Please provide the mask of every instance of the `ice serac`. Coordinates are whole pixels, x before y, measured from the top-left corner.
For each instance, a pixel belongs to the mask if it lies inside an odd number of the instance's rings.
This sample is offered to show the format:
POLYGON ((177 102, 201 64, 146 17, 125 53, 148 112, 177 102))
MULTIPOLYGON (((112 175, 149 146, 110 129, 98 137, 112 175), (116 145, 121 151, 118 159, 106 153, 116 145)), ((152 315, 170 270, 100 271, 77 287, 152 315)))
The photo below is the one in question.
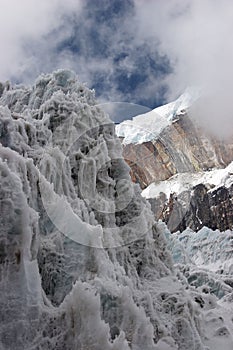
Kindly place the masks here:
POLYGON ((80 83, 73 72, 62 70, 41 76, 32 87, 18 86, 14 87, 4 86, 0 100, 0 184, 1 225, 0 230, 0 291, 1 297, 0 348, 6 350, 60 350, 128 350, 177 349, 204 350, 199 325, 199 313, 196 302, 187 293, 174 274, 171 256, 167 248, 163 230, 156 228, 149 205, 140 195, 139 186, 132 183, 129 174, 129 168, 123 160, 121 144, 114 131, 114 126, 96 104, 93 92, 80 83))
POLYGON ((232 242, 233 236, 233 232, 229 230, 221 233, 218 230, 214 231, 206 227, 195 233, 191 229, 187 229, 181 233, 177 232, 173 234, 169 232, 163 223, 159 223, 162 229, 166 231, 166 236, 168 239, 168 246, 173 256, 178 275, 183 284, 189 286, 189 290, 193 297, 202 309, 202 327, 205 329, 207 349, 213 350, 222 348, 230 350, 233 345, 233 328, 232 315, 233 281, 232 277, 233 259, 232 242), (196 294, 201 291, 203 295, 196 294))

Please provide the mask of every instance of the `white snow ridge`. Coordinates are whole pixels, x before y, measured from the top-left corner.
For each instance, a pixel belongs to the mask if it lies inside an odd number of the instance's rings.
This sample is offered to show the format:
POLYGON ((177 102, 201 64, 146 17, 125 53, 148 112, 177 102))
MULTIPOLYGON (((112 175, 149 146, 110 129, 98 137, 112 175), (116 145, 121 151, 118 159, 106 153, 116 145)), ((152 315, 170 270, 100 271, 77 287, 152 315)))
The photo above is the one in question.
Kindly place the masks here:
POLYGON ((165 237, 166 227, 154 223, 152 214, 146 200, 141 197, 139 187, 131 182, 128 167, 122 158, 121 144, 114 131, 114 125, 97 105, 93 92, 80 83, 73 72, 61 70, 52 74, 40 76, 32 87, 17 86, 12 88, 6 85, 0 99, 0 206, 1 210, 0 237, 0 301, 1 305, 0 332, 0 349, 9 350, 193 350, 207 349, 214 338, 219 347, 209 347, 209 349, 228 349, 231 345, 231 329, 217 319, 211 323, 213 334, 205 326, 206 319, 210 320, 218 301, 202 290, 191 289, 181 270, 176 270, 165 237))
POLYGON ((147 113, 138 115, 130 120, 126 120, 116 126, 116 134, 120 137, 124 138, 122 143, 127 144, 136 143, 138 144, 146 142, 157 139, 161 133, 165 128, 173 123, 179 115, 185 112, 199 96, 200 92, 198 88, 187 88, 184 94, 183 94, 176 100, 165 105, 158 107, 151 111, 147 113))

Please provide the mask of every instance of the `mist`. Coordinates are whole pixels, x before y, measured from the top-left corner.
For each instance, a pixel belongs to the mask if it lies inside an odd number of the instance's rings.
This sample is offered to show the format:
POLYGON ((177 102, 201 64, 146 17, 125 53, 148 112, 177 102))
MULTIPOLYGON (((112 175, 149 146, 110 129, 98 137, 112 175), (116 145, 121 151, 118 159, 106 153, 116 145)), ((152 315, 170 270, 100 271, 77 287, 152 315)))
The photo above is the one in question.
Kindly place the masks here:
POLYGON ((57 42, 68 35, 71 29, 68 25, 66 17, 81 10, 81 1, 77 0, 69 0, 65 2, 61 0, 20 0, 20 2, 16 0, 0 0, 1 9, 0 14, 0 45, 1 49, 0 62, 0 78, 2 81, 10 79, 20 82, 30 82, 45 69, 46 57, 51 56, 51 51, 52 43, 57 42), (53 33, 52 37, 47 35, 53 33))
POLYGON ((232 95, 233 73, 232 67, 233 57, 233 47, 231 43, 231 36, 233 32, 233 2, 226 0, 221 1, 213 0, 196 0, 146 1, 136 0, 137 16, 140 29, 140 36, 146 40, 150 40, 158 43, 160 51, 168 57, 172 67, 172 74, 168 75, 166 81, 169 88, 167 92, 167 101, 171 100, 175 98, 184 91, 186 87, 191 86, 199 87, 202 92, 203 98, 198 101, 191 111, 191 115, 196 118, 206 127, 216 134, 222 137, 229 136, 233 130, 232 95))

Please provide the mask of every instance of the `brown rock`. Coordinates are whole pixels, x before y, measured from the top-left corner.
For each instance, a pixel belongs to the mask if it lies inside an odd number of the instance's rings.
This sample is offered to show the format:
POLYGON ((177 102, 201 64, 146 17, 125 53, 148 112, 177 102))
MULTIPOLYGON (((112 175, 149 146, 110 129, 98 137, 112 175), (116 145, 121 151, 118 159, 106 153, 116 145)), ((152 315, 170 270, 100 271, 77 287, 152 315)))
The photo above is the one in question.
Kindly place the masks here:
POLYGON ((133 181, 140 184, 141 188, 143 189, 153 182, 170 178, 173 175, 180 172, 193 172, 207 170, 214 168, 222 168, 228 165, 233 159, 233 140, 228 141, 218 140, 210 135, 207 135, 198 125, 193 123, 187 115, 182 115, 173 124, 164 129, 157 139, 140 144, 123 144, 123 154, 126 161, 131 169, 131 176, 133 181))

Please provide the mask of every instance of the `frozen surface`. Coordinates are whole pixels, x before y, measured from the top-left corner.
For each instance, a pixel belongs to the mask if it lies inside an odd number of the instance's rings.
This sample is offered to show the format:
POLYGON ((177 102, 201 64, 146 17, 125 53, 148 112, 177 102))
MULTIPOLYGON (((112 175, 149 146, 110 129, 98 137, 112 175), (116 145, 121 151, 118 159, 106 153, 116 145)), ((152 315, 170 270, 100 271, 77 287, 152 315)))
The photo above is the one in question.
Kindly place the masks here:
POLYGON ((213 231, 211 229, 204 227, 197 233, 187 229, 181 233, 179 232, 171 235, 169 231, 165 228, 164 223, 158 224, 165 229, 168 242, 168 246, 172 254, 176 267, 180 274, 180 277, 184 284, 188 283, 190 289, 190 293, 194 296, 197 292, 202 292, 202 295, 196 295, 196 302, 202 307, 202 322, 206 335, 206 339, 205 343, 209 349, 231 349, 233 342, 233 321, 232 317, 233 313, 233 249, 232 245, 233 239, 233 232, 229 230, 225 232, 213 231))
POLYGON ((116 126, 116 132, 117 136, 124 138, 123 142, 124 144, 137 143, 141 143, 146 142, 157 139, 164 128, 171 124, 178 118, 180 114, 184 113, 191 104, 199 97, 199 90, 194 88, 190 88, 175 101, 159 107, 147 113, 139 115, 135 117, 131 120, 127 120, 123 122, 116 126))
MULTIPOLYGON (((114 126, 107 116, 96 104, 93 92, 80 83, 73 72, 61 70, 51 74, 40 76, 32 87, 14 87, 6 86, 0 99, 0 210, 1 214, 0 233, 0 300, 1 306, 0 333, 0 349, 9 350, 144 350, 188 350, 201 350, 210 338, 206 336, 202 321, 202 310, 195 298, 204 295, 201 291, 191 293, 185 279, 177 276, 164 234, 167 229, 155 225, 148 203, 141 197, 139 187, 131 183, 129 168, 122 158, 121 144, 114 131, 114 126)), ((212 303, 209 309, 217 305, 212 303)))

